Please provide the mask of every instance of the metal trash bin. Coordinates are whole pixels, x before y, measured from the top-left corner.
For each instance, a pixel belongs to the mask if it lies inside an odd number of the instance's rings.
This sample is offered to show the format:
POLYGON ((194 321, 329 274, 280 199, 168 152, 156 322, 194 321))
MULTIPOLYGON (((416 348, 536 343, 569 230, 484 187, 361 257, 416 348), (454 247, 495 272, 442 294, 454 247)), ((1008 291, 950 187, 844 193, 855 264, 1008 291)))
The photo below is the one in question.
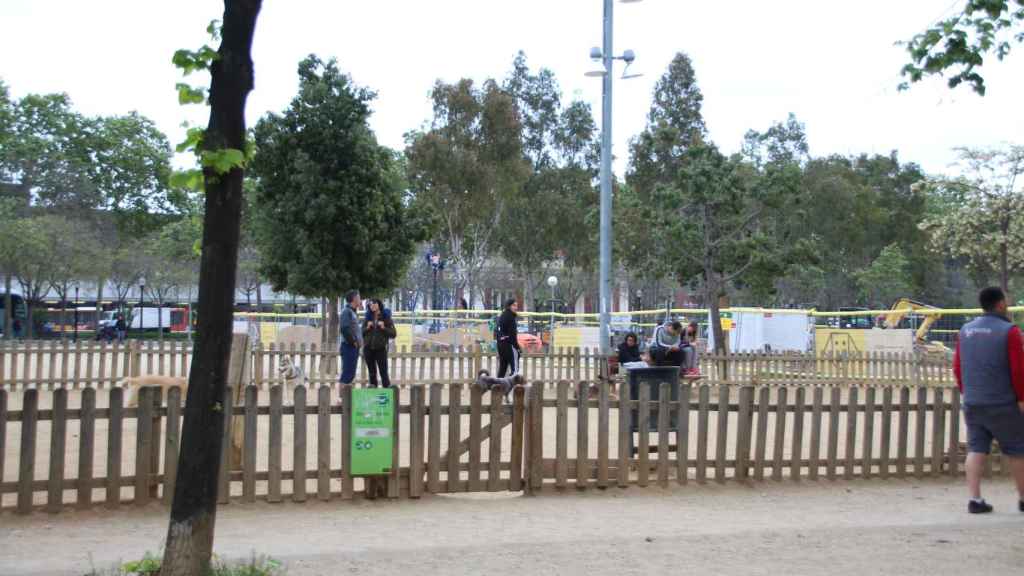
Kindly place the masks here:
MULTIPOLYGON (((649 392, 649 431, 653 433, 658 431, 658 403, 660 396, 660 387, 667 384, 670 388, 670 400, 674 402, 678 401, 680 388, 679 381, 680 367, 670 366, 668 367, 654 367, 630 369, 628 376, 630 400, 638 400, 640 386, 648 386, 649 392)), ((633 435, 639 431, 638 409, 631 409, 630 416, 631 433, 630 438, 630 451, 634 450, 633 435)), ((678 425, 678 410, 670 410, 669 430, 675 430, 678 425)))

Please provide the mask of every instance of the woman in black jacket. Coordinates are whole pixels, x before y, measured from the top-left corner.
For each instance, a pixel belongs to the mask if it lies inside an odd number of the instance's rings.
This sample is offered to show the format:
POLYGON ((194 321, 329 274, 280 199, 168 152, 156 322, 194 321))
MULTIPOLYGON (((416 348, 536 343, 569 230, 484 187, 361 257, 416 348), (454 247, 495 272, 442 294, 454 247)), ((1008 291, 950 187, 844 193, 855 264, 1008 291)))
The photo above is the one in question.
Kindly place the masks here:
POLYGON ((517 316, 518 306, 515 299, 510 299, 505 302, 504 309, 498 320, 495 332, 495 337, 499 361, 498 377, 503 378, 507 375, 514 375, 518 373, 518 362, 520 354, 518 339, 517 316))
POLYGON ((364 356, 369 374, 369 385, 374 388, 378 386, 378 370, 380 374, 381 385, 386 388, 391 386, 388 371, 388 352, 389 340, 396 338, 396 330, 389 310, 385 309, 381 300, 374 298, 369 300, 363 329, 364 343, 364 356))
POLYGON ((623 341, 618 348, 618 361, 620 366, 626 363, 642 361, 641 354, 636 334, 632 333, 628 333, 623 341))

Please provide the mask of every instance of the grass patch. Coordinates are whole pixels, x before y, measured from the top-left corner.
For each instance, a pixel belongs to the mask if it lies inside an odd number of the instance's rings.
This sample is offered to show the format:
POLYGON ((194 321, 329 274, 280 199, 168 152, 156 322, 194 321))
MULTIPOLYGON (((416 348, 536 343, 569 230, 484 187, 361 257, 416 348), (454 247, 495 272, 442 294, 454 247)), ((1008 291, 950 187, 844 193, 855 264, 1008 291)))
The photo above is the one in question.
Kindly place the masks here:
MULTIPOLYGON (((206 576, 283 576, 285 572, 280 562, 266 556, 258 556, 254 553, 248 561, 227 562, 220 559, 215 555, 212 561, 210 570, 206 576)), ((162 557, 147 552, 140 560, 125 563, 109 571, 98 571, 94 569, 83 576, 159 576, 162 563, 162 557)))

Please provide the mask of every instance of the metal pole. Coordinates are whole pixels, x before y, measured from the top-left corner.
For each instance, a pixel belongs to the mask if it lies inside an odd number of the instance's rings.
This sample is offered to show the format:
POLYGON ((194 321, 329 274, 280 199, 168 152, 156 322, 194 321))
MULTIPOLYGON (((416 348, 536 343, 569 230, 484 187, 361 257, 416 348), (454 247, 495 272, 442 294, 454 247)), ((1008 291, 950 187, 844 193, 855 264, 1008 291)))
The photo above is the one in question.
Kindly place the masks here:
POLYGON ((613 0, 604 0, 603 60, 605 72, 603 79, 603 93, 600 200, 600 292, 599 296, 600 328, 600 348, 603 354, 609 353, 609 332, 611 285, 611 243, 612 239, 611 220, 612 201, 611 178, 611 153, 613 46, 613 0))
POLYGON ((433 318, 433 332, 434 334, 438 333, 439 329, 438 321, 436 311, 438 308, 438 270, 435 264, 433 267, 433 283, 432 308, 435 313, 432 314, 433 318))
POLYGON ((75 300, 74 307, 75 305, 74 316, 75 327, 74 330, 74 339, 77 343, 78 339, 78 329, 79 317, 78 308, 79 292, 79 288, 76 284, 75 291, 75 300))

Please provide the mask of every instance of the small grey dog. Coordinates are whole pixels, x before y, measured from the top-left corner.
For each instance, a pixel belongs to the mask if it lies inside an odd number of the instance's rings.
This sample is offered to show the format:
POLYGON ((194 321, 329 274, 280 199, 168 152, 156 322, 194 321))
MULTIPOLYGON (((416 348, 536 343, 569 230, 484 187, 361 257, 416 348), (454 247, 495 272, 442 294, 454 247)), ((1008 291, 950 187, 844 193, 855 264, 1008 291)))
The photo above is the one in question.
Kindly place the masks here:
POLYGON ((525 383, 525 378, 519 374, 515 374, 505 377, 491 377, 489 373, 485 368, 478 372, 476 383, 484 389, 493 392, 497 391, 506 397, 511 392, 514 387, 525 383))

